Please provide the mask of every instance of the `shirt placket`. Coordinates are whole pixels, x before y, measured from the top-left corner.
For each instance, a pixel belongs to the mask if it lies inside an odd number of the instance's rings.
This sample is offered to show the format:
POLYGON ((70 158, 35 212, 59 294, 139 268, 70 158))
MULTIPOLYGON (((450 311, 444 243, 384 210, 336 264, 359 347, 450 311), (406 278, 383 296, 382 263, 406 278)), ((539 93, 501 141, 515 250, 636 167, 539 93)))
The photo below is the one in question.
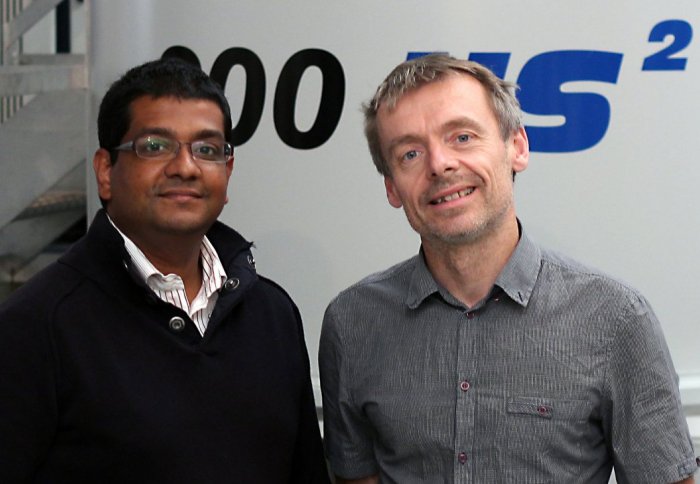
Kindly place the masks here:
POLYGON ((478 353, 477 337, 480 314, 480 310, 469 310, 464 312, 458 333, 457 352, 457 371, 455 385, 456 396, 455 419, 454 468, 454 483, 459 484, 478 483, 474 474, 475 464, 473 457, 474 441, 476 398, 479 384, 476 380, 478 353))

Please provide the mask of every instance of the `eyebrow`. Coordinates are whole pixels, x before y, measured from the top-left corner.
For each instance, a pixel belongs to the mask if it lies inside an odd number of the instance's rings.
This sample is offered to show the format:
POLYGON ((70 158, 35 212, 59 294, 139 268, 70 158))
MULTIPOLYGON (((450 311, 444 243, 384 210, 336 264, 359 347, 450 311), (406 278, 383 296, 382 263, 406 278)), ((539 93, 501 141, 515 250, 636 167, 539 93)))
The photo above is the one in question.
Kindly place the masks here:
MULTIPOLYGON (((167 128, 157 127, 146 127, 135 134, 134 138, 147 135, 155 135, 166 136, 174 139, 178 139, 173 131, 167 128)), ((210 138, 225 139, 225 137, 221 131, 210 129, 204 129, 194 133, 191 139, 196 140, 206 139, 210 138)))
MULTIPOLYGON (((461 116, 456 118, 449 120, 441 125, 440 128, 441 132, 449 131, 460 128, 468 128, 479 132, 483 131, 483 125, 471 117, 465 116, 461 116)), ((396 147, 404 144, 419 143, 423 141, 422 137, 414 134, 407 134, 394 139, 387 147, 389 153, 392 153, 396 147)))
POLYGON ((411 134, 407 134, 395 139, 388 145, 387 149, 390 154, 395 150, 397 146, 414 143, 418 143, 422 142, 421 137, 411 134))
POLYGON ((445 123, 441 127, 443 131, 447 131, 459 128, 468 128, 472 129, 476 131, 483 131, 483 124, 476 120, 470 117, 466 116, 462 116, 451 120, 445 123))

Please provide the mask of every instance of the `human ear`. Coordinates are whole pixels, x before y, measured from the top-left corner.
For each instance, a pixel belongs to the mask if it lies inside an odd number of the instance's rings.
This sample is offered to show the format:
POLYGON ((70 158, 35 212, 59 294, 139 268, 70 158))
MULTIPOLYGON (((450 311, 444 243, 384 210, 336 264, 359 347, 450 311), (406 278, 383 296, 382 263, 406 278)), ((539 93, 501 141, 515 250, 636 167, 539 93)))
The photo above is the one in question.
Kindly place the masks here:
POLYGON ((513 135, 511 141, 514 152, 512 168, 515 173, 523 171, 527 168, 529 161, 529 143, 526 132, 524 127, 520 127, 513 135))
POLYGON ((398 192, 391 177, 385 175, 384 179, 384 183, 388 200, 391 206, 395 208, 402 208, 402 202, 398 194, 398 192))
POLYGON ((99 197, 103 200, 111 200, 111 178, 112 162, 110 153, 106 149, 100 148, 95 153, 93 159, 93 167, 95 174, 98 190, 99 197))
MULTIPOLYGON (((227 183, 231 175, 233 170, 234 164, 234 156, 232 155, 230 159, 226 162, 226 169, 227 183)), ((226 204, 229 202, 229 198, 227 193, 224 203, 226 204)))

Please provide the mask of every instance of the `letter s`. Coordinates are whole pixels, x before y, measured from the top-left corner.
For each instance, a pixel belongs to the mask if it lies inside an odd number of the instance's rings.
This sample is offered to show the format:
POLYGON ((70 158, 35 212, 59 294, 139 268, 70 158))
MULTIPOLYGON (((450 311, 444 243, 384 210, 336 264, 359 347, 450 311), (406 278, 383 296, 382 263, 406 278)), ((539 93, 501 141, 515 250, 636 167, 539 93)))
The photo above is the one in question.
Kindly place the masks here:
POLYGON ((599 51, 571 50, 545 52, 534 57, 527 62, 521 71, 518 80, 521 89, 519 98, 524 112, 539 115, 560 115, 565 117, 565 122, 562 126, 549 127, 527 126, 531 150, 538 152, 574 152, 590 148, 599 142, 606 133, 610 119, 610 104, 603 95, 592 93, 563 93, 560 88, 565 83, 575 81, 597 81, 616 84, 623 56, 618 53, 599 51))

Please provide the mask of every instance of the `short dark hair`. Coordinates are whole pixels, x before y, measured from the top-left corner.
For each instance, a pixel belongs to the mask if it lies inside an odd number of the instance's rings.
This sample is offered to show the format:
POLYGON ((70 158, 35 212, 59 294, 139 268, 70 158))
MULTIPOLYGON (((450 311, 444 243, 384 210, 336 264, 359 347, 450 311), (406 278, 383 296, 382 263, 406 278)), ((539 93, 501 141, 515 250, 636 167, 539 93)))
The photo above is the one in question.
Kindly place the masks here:
POLYGON ((198 67, 176 58, 166 58, 148 62, 132 68, 111 85, 101 102, 98 117, 98 138, 100 147, 111 152, 112 163, 116 162, 116 154, 112 149, 120 144, 131 123, 130 105, 134 100, 143 96, 158 98, 171 96, 180 99, 202 99, 211 100, 219 106, 222 112, 224 121, 224 134, 226 141, 231 142, 232 132, 232 123, 229 104, 220 86, 198 67))

